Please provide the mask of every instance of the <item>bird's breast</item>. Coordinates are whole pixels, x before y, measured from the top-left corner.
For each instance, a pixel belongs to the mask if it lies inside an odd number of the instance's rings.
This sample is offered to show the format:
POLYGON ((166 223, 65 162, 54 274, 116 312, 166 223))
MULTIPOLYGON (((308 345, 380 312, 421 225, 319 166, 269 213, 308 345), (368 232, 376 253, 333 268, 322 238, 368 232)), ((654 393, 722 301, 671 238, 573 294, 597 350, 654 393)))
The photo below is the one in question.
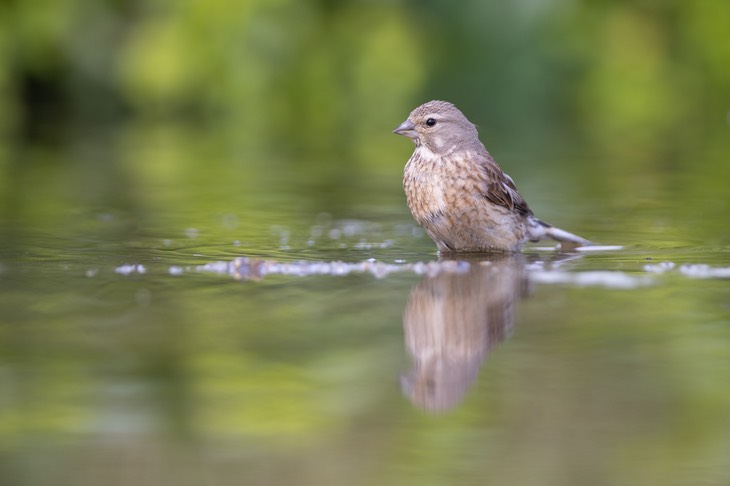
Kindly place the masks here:
POLYGON ((485 196, 483 180, 469 152, 453 156, 440 157, 427 150, 423 151, 417 149, 406 166, 404 172, 404 188, 410 210, 416 220, 436 243, 440 250, 450 251, 459 250, 502 250, 513 251, 518 248, 524 240, 524 216, 507 207, 494 204, 485 196))
POLYGON ((423 146, 416 149, 406 166, 404 172, 404 188, 409 206, 415 218, 421 223, 430 219, 435 215, 451 212, 464 204, 471 205, 483 200, 475 170, 469 153, 446 156, 438 156, 423 146))
POLYGON ((447 181, 444 177, 443 170, 438 157, 434 156, 428 150, 416 150, 405 167, 403 183, 408 205, 415 219, 421 224, 427 223, 445 212, 447 204, 446 195, 448 188, 447 181))

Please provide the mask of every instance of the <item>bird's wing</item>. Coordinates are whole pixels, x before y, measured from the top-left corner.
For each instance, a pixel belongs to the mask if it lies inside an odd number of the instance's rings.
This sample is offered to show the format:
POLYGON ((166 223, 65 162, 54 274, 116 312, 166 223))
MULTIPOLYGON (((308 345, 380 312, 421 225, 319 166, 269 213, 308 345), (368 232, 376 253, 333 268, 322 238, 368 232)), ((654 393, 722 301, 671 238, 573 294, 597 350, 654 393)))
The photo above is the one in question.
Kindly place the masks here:
POLYGON ((533 214, 526 202, 518 192, 514 183, 510 176, 503 172, 491 156, 487 155, 479 165, 481 171, 482 193, 488 200, 495 204, 503 206, 526 215, 533 214))

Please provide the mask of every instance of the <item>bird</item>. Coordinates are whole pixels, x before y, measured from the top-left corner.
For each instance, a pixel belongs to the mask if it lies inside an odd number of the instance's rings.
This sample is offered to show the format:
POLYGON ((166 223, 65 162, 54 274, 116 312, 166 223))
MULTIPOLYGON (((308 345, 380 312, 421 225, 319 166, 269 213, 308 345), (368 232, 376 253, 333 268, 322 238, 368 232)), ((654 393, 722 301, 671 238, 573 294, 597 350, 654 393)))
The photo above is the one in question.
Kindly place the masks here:
POLYGON ((455 105, 446 101, 433 100, 419 106, 392 132, 412 139, 416 148, 404 168, 403 184, 408 206, 414 218, 436 244, 440 255, 467 252, 520 252, 527 241, 537 241, 549 238, 560 242, 560 248, 566 250, 591 245, 589 241, 538 219, 518 191, 512 178, 504 172, 480 141, 477 129, 455 105))

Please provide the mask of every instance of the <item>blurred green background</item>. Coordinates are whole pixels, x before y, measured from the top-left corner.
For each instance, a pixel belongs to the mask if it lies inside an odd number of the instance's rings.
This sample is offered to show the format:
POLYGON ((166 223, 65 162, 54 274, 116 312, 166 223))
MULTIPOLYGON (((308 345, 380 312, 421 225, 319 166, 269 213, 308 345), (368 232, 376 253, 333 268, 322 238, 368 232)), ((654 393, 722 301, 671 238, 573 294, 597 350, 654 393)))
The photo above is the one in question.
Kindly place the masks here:
POLYGON ((347 135, 354 146, 367 145, 414 104, 439 93, 475 113, 489 113, 489 123, 503 130, 535 124, 572 123, 603 139, 647 136, 648 127, 662 126, 662 137, 688 129, 685 120, 723 120, 727 114, 730 48, 726 39, 730 8, 725 1, 561 1, 535 0, 447 3, 432 1, 191 1, 98 1, 70 0, 27 2, 10 0, 1 5, 2 104, 0 108, 5 136, 17 136, 52 122, 97 123, 131 119, 204 121, 235 125, 244 140, 291 140, 308 147, 330 148, 347 135))
POLYGON ((368 170, 392 164, 380 156, 384 146, 400 143, 386 133, 416 105, 431 98, 448 98, 496 136, 520 139, 554 135, 569 127, 577 137, 590 137, 609 147, 632 145, 636 151, 657 145, 671 153, 681 141, 707 130, 726 130, 730 98, 730 45, 727 32, 730 4, 711 0, 566 1, 534 0, 447 3, 434 1, 240 1, 220 0, 144 1, 44 0, 32 2, 11 0, 0 3, 0 117, 4 141, 40 135, 84 134, 112 123, 177 123, 228 131, 243 145, 351 155, 368 170))
POLYGON ((401 317, 416 276, 270 277, 257 283, 191 272, 171 277, 170 269, 252 255, 282 260, 403 262, 435 259, 435 246, 414 227, 402 193, 401 173, 413 145, 390 133, 416 105, 433 98, 453 101, 479 127, 482 139, 540 217, 600 243, 625 245, 627 251, 586 256, 565 269, 643 273, 647 259, 730 266, 730 2, 717 0, 304 1, 300 0, 0 0, 0 485, 11 484, 345 484, 483 484, 488 474, 501 484, 727 484, 729 373, 727 280, 693 280, 672 274, 654 286, 630 290, 542 286, 520 307, 514 334, 490 360, 464 404, 452 414, 434 418, 415 409, 399 392, 398 375, 408 369, 401 317), (120 275, 114 271, 124 264, 143 264, 146 274, 120 275))
MULTIPOLYGON (((452 100, 479 126, 486 144, 541 214, 543 200, 559 215, 571 209, 570 200, 590 195, 588 202, 631 212, 657 197, 656 189, 728 211, 728 120, 730 109, 730 4, 713 0, 568 1, 532 0, 448 3, 435 1, 193 1, 38 0, 0 2, 0 194, 4 195, 6 216, 28 220, 41 203, 32 193, 58 192, 64 202, 133 212, 134 220, 195 201, 212 212, 260 206, 245 195, 255 191, 276 194, 302 192, 307 200, 270 198, 273 205, 302 207, 306 217, 325 211, 351 218, 362 201, 402 206, 399 174, 411 148, 389 132, 417 105, 432 98, 452 100), (178 196, 154 207, 149 199, 165 188, 177 188, 178 196)), ((696 221, 696 204, 685 218, 696 221)), ((600 237, 602 226, 588 229, 600 237)))

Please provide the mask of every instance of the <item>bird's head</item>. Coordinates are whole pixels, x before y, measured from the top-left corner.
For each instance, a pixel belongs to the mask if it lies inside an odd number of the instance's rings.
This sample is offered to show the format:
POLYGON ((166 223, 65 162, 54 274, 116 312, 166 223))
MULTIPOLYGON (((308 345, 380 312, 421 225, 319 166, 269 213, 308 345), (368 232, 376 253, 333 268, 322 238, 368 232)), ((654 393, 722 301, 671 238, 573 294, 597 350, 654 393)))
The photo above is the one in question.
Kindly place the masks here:
POLYGON ((480 144, 476 127, 464 116, 462 112, 451 103, 444 101, 430 101, 413 110, 405 121, 392 132, 412 139, 418 148, 421 144, 437 155, 446 155, 456 150, 470 148, 474 144, 480 144))

